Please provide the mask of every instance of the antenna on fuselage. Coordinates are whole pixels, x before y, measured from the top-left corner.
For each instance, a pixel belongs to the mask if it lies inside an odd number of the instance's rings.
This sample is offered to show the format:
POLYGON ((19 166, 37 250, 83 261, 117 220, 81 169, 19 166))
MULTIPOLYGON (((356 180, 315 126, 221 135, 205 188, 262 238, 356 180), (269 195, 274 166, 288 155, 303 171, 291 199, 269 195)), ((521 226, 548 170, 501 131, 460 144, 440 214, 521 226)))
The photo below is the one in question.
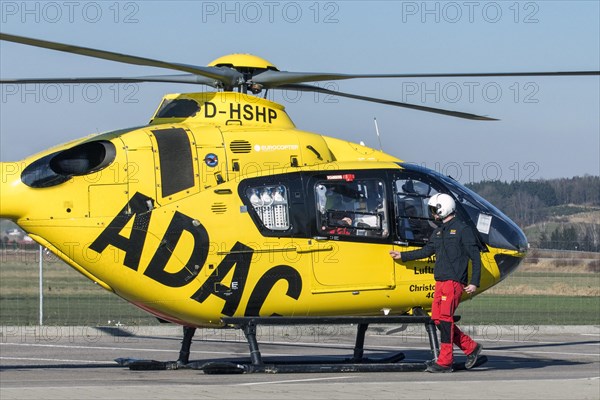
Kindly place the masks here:
POLYGON ((382 149, 382 145, 380 137, 380 135, 376 118, 374 116, 374 121, 375 129, 379 144, 380 148, 380 151, 384 151, 382 149))

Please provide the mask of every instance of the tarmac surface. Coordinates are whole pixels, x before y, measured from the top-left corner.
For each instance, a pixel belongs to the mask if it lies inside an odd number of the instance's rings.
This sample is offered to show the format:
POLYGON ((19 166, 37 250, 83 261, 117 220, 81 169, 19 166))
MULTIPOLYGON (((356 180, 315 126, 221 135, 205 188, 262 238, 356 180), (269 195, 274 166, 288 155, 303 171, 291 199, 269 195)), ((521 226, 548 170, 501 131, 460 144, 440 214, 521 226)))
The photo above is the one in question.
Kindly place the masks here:
MULTIPOLYGON (((465 330, 484 346, 483 353, 490 359, 487 363, 472 370, 441 374, 433 374, 416 370, 412 372, 366 372, 209 374, 193 369, 139 371, 120 366, 114 360, 120 357, 166 361, 177 360, 181 338, 181 328, 174 326, 142 327, 0 327, 0 399, 163 399, 186 398, 218 399, 233 398, 256 399, 382 399, 428 398, 443 399, 600 399, 600 326, 581 327, 499 326, 469 327, 465 330)), ((265 364, 279 361, 298 362, 309 357, 329 362, 353 356, 355 326, 306 326, 276 327, 260 326, 258 333, 259 344, 265 364)), ((369 329, 365 341, 365 357, 382 357, 401 350, 406 358, 400 362, 415 365, 432 357, 424 327, 410 325, 405 331, 389 333, 391 326, 374 326, 369 329)), ((209 361, 249 362, 248 344, 240 330, 202 329, 197 332, 192 345, 191 359, 197 366, 209 361)), ((464 361, 464 357, 455 350, 456 361, 464 361)))

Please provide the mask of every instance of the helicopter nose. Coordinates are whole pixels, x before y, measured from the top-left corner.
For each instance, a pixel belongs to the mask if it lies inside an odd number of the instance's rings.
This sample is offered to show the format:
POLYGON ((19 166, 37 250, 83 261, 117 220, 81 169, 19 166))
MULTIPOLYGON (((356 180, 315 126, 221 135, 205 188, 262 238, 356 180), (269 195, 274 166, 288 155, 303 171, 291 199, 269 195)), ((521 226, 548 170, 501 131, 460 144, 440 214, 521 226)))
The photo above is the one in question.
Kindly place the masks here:
POLYGON ((2 162, 0 165, 1 176, 0 177, 0 218, 5 218, 15 220, 17 220, 25 215, 27 208, 27 198, 23 192, 24 186, 20 178, 20 164, 15 162, 2 162))
POLYGON ((500 279, 504 279, 518 268, 527 253, 529 246, 526 236, 519 226, 498 210, 492 217, 488 235, 483 235, 483 239, 489 246, 498 250, 498 252, 494 257, 500 273, 500 279))
POLYGON ((523 254, 518 255, 500 254, 496 254, 494 257, 499 269, 500 273, 500 278, 503 279, 505 278, 517 269, 523 260, 524 258, 525 252, 521 253, 523 254))

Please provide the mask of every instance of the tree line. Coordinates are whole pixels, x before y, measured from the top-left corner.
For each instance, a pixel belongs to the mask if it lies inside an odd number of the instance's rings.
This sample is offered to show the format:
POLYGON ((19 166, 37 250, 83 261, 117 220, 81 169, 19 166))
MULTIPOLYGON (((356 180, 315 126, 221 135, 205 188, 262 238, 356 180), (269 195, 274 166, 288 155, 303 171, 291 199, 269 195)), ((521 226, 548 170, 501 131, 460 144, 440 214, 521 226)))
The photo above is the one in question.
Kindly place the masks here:
POLYGON ((542 232, 539 239, 538 248, 553 249, 579 251, 600 252, 600 225, 596 224, 581 224, 577 226, 559 226, 549 234, 545 232, 542 232))

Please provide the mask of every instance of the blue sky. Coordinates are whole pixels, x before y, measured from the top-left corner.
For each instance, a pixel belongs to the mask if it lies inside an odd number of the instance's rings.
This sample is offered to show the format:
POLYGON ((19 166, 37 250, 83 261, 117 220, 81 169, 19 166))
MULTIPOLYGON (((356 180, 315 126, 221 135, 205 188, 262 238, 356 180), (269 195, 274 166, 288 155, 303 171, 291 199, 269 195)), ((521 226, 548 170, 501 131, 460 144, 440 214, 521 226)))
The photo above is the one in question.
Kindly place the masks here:
MULTIPOLYGON (((274 63, 280 70, 361 73, 552 71, 600 69, 600 10, 598 1, 433 1, 331 2, 259 1, 253 2, 193 1, 105 1, 42 2, 0 1, 0 31, 175 62, 203 65, 222 55, 237 52, 257 54, 274 63)), ((494 122, 472 121, 321 95, 276 92, 268 97, 283 104, 298 128, 379 147, 372 118, 377 118, 384 150, 390 154, 452 175, 465 182, 487 179, 515 180, 563 177, 587 174, 600 175, 600 82, 598 77, 502 78, 358 80, 320 83, 330 89, 491 116, 501 120, 494 122)), ((14 161, 59 143, 94 133, 147 123, 164 93, 201 91, 203 87, 151 83, 135 85, 33 85, 25 87, 3 86, 0 95, 0 160, 14 161)), ((146 67, 138 67, 8 43, 0 41, 0 73, 3 78, 166 75, 172 71, 146 67)))

